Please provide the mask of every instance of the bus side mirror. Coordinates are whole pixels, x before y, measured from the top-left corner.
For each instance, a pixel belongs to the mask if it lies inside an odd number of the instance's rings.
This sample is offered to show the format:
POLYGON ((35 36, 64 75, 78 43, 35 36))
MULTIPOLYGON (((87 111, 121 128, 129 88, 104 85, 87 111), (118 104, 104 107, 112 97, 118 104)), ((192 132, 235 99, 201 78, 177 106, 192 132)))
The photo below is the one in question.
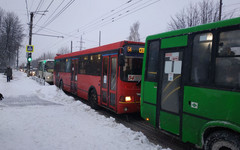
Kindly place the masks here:
POLYGON ((124 66, 125 64, 125 58, 123 54, 120 54, 119 57, 118 62, 119 66, 124 66))

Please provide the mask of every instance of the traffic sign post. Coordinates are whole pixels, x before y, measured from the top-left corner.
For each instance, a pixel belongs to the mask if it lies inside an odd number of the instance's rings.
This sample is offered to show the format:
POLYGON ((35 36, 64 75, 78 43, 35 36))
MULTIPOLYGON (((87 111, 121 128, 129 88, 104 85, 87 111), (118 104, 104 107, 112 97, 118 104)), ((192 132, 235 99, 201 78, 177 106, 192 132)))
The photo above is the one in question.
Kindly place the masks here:
POLYGON ((28 67, 27 76, 31 75, 30 74, 30 65, 32 64, 30 64, 32 60, 32 54, 34 51, 34 46, 32 45, 26 45, 27 59, 27 69, 28 67))
MULTIPOLYGON (((30 19, 29 34, 29 45, 26 46, 26 51, 32 53, 34 50, 34 48, 32 44, 32 31, 33 21, 33 17, 34 15, 32 11, 30 14, 30 19)), ((27 71, 28 69, 27 74, 28 78, 30 75, 30 61, 27 60, 27 67, 28 68, 27 71)))
POLYGON ((32 45, 27 45, 26 48, 26 52, 32 53, 33 51, 34 53, 34 46, 32 45))

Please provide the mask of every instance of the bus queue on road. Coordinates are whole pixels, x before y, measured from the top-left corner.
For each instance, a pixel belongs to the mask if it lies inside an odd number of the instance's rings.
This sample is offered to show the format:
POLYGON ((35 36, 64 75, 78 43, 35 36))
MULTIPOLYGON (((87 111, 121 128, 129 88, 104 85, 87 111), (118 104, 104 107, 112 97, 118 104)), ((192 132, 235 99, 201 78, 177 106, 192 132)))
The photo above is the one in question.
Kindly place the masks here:
POLYGON ((54 60, 54 66, 53 81, 56 86, 63 90, 71 93, 89 101, 91 107, 95 109, 103 107, 118 114, 140 112, 142 117, 156 128, 162 131, 166 132, 184 142, 188 142, 206 150, 219 149, 229 149, 236 150, 240 149, 240 119, 239 115, 240 97, 240 18, 236 18, 227 20, 169 32, 151 35, 146 38, 146 43, 126 41, 119 42, 85 50, 62 55, 57 55, 54 60))

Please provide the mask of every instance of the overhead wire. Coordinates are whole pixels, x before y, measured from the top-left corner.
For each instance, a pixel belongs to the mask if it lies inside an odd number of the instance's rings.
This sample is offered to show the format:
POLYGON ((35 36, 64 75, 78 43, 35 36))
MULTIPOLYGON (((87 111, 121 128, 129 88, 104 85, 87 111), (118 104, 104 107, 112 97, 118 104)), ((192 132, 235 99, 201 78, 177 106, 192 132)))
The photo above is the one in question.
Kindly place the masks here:
POLYGON ((98 28, 102 27, 109 24, 121 19, 129 15, 145 8, 158 2, 162 0, 157 0, 151 3, 148 3, 152 1, 153 0, 151 0, 146 2, 142 4, 140 5, 142 6, 137 6, 131 9, 132 10, 127 10, 127 11, 120 15, 118 15, 114 17, 107 20, 105 21, 107 22, 103 22, 103 23, 93 27, 85 31, 84 33, 88 33, 93 31, 97 29, 98 28))
MULTIPOLYGON (((120 8, 121 8, 125 5, 131 2, 132 2, 132 0, 128 0, 127 2, 111 10, 110 12, 113 12, 120 8)), ((105 16, 109 14, 109 12, 105 13, 104 15, 100 15, 102 16, 97 18, 100 19, 105 16)), ((68 35, 68 38, 72 37, 76 38, 80 38, 75 35, 68 35)), ((83 27, 87 26, 92 23, 94 23, 96 19, 91 22, 83 26, 83 27)), ((40 31, 46 27, 44 26, 45 27, 42 26, 36 33, 40 31)), ((51 46, 54 46, 58 43, 60 42, 58 40, 56 43, 51 46)), ((78 29, 75 30, 69 33, 70 34, 75 31, 80 30, 78 29)), ((45 25, 46 23, 49 19, 44 23, 45 25)), ((49 17, 50 18, 54 13, 49 17)))
POLYGON ((68 2, 56 15, 48 22, 44 25, 45 27, 49 25, 50 24, 55 20, 65 11, 66 11, 66 9, 70 7, 73 3, 75 0, 72 0, 68 2))
MULTIPOLYGON (((89 23, 81 27, 82 28, 86 26, 88 26, 88 28, 90 24, 91 26, 91 24, 97 22, 94 20, 99 20, 100 18, 100 21, 102 17, 104 17, 109 14, 109 12, 105 13, 104 15, 100 15, 102 16, 97 18, 99 19, 95 19, 89 23)), ((128 4, 131 2, 132 2, 132 0, 128 0, 126 3, 122 4, 119 6, 111 10, 110 13, 113 12, 117 10, 118 9, 119 9, 128 4)), ((71 34, 73 35, 69 35, 68 38, 72 37, 76 38, 80 38, 75 36, 77 35, 75 34, 71 34)), ((77 29, 69 33, 70 34, 75 31, 78 31, 80 28, 77 29)), ((140 1, 141 1, 143 0, 139 0, 137 3, 140 1)), ((52 45, 54 46, 57 44, 52 45)))
POLYGON ((63 4, 64 0, 62 0, 62 1, 53 12, 45 22, 44 25, 45 25, 48 21, 55 13, 61 6, 63 4))
POLYGON ((32 2, 29 10, 32 10, 33 5, 35 0, 32 0, 32 2))
POLYGON ((45 14, 45 12, 47 12, 50 7, 54 1, 55 0, 52 0, 49 5, 48 5, 46 9, 36 23, 35 22, 33 29, 35 27, 45 14))
MULTIPOLYGON (((149 1, 148 1, 144 3, 140 5, 142 6, 138 6, 134 7, 131 11, 129 10, 124 12, 123 15, 121 12, 121 16, 119 13, 116 17, 113 18, 115 18, 114 21, 113 20, 112 18, 111 18, 107 20, 103 23, 97 25, 93 27, 88 30, 84 31, 84 33, 88 33, 93 31, 97 29, 98 28, 102 27, 106 25, 114 22, 127 16, 143 9, 160 1, 162 0, 157 0, 153 2, 149 1), (152 3, 149 3, 150 2, 152 3)), ((73 34, 69 37, 68 38, 75 36, 76 36, 76 34, 73 34)), ((54 46, 58 43, 57 41, 57 43, 52 46, 54 46)), ((82 29, 81 31, 83 31, 82 29)))
POLYGON ((36 12, 42 7, 44 0, 41 0, 38 5, 35 11, 36 12))
MULTIPOLYGON (((235 8, 235 9, 227 11, 223 11, 224 15, 228 15, 226 16, 230 15, 234 15, 235 13, 240 11, 240 8, 235 8)), ((238 14, 238 16, 239 16, 239 15, 238 14)))
POLYGON ((29 23, 29 13, 27 0, 25 0, 26 8, 28 21, 29 23))
POLYGON ((240 3, 234 3, 232 4, 225 5, 222 7, 228 7, 233 6, 240 5, 240 3))
MULTIPOLYGON (((130 3, 130 2, 132 2, 132 0, 128 0, 126 3, 122 4, 121 5, 107 12, 108 12, 93 20, 94 20, 73 31, 71 33, 75 31, 79 31, 81 29, 85 28, 85 27, 88 27, 91 26, 99 22, 99 21, 102 21, 107 18, 107 17, 104 16, 106 16, 109 15, 109 13, 111 14, 111 17, 113 14, 110 13, 113 13, 114 12, 115 15, 115 11, 116 13, 119 12, 119 11, 116 12, 116 10, 117 10, 130 3)), ((140 0, 138 2, 143 0, 140 0)), ((124 10, 125 8, 123 8, 124 10)), ((122 9, 120 10, 121 11, 122 9)))
POLYGON ((47 30, 49 32, 56 33, 66 36, 71 36, 68 34, 64 33, 51 29, 37 25, 35 26, 38 27, 42 29, 43 30, 47 30))

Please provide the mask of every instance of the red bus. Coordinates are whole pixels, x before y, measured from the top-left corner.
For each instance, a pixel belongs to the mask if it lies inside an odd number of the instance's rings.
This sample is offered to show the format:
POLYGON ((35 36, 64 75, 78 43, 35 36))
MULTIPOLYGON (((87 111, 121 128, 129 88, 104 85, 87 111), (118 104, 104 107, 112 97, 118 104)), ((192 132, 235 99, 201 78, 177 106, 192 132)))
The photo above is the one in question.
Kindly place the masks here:
POLYGON ((54 84, 63 90, 69 92, 89 101, 91 107, 96 109, 100 106, 108 109, 118 114, 140 112, 140 93, 141 87, 138 83, 141 79, 142 66, 144 49, 144 43, 140 42, 124 41, 120 42, 114 43, 98 47, 62 55, 57 56, 55 57, 54 80, 54 84))

